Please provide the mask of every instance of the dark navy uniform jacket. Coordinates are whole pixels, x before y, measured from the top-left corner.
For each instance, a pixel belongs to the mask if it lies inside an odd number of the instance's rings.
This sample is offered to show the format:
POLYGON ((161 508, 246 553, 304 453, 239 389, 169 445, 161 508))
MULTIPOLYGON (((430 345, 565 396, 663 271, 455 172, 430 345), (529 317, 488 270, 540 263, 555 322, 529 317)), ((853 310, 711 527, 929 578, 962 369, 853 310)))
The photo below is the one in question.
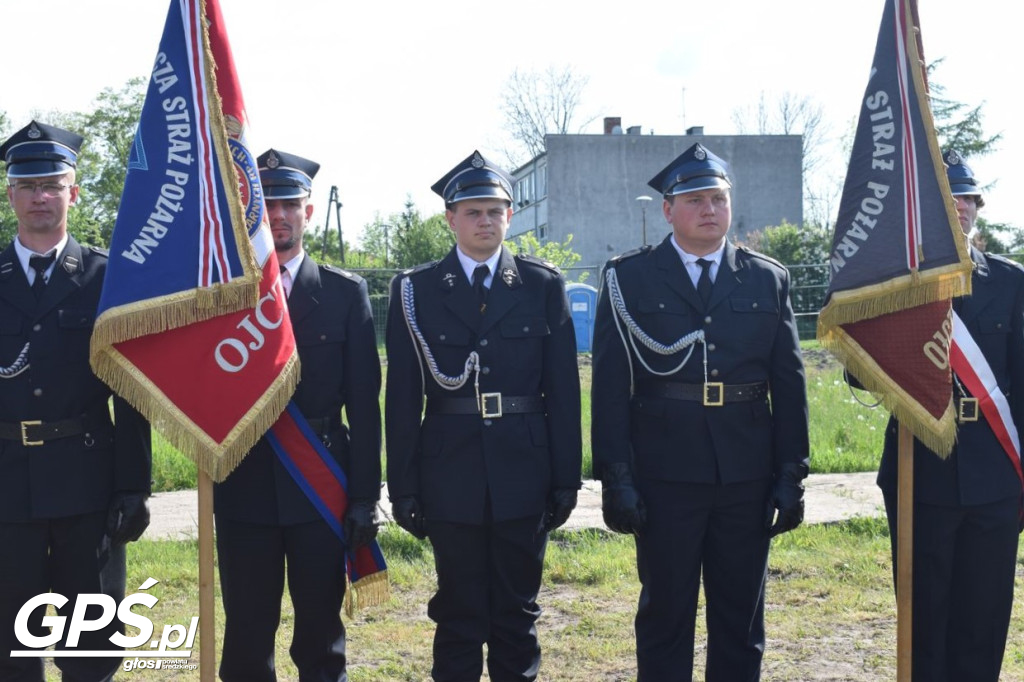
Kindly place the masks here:
MULTIPOLYGON (((959 315, 984 355, 1009 403, 1014 423, 1019 431, 1024 427, 1024 267, 1000 257, 982 253, 972 248, 971 257, 975 264, 971 296, 955 300, 959 315)), ((1021 495, 1021 484, 1005 451, 999 443, 989 423, 982 415, 977 421, 958 423, 957 440, 950 458, 943 460, 914 439, 914 476, 915 500, 929 504, 949 506, 985 504, 1021 495)), ((877 483, 887 493, 895 494, 898 483, 898 425, 894 418, 889 420, 877 483)))
MULTIPOLYGON (((334 427, 327 431, 328 448, 347 476, 349 499, 378 500, 380 495, 380 399, 381 371, 367 286, 363 278, 335 267, 318 264, 308 255, 303 259, 287 301, 301 366, 301 379, 292 399, 308 420, 335 419, 334 427), (339 420, 342 406, 345 410, 348 428, 339 420)), ((264 439, 260 440, 225 481, 215 486, 215 512, 224 518, 267 525, 292 525, 322 518, 264 439)))
POLYGON ((471 283, 467 280, 454 248, 444 259, 400 274, 392 282, 387 331, 388 371, 385 418, 389 496, 419 495, 427 520, 479 524, 489 519, 484 512, 489 497, 492 521, 504 521, 543 513, 551 488, 579 489, 581 473, 580 396, 575 335, 562 277, 556 268, 530 256, 513 255, 503 246, 483 316, 471 283), (411 335, 402 311, 401 282, 406 280, 413 282, 415 318, 441 373, 455 378, 462 374, 468 355, 475 350, 480 358, 479 390, 513 396, 544 396, 546 412, 509 414, 486 420, 478 414, 429 414, 422 418, 424 392, 427 399, 475 398, 473 375, 459 390, 447 391, 433 379, 418 343, 411 335))
POLYGON ((785 268, 772 259, 727 242, 706 312, 669 235, 663 242, 610 260, 605 269, 615 268, 626 307, 638 326, 656 341, 668 346, 692 331, 704 329, 707 342, 707 380, 728 385, 766 382, 770 398, 706 407, 700 402, 644 396, 643 384, 651 380, 704 384, 703 348, 697 343, 687 364, 677 369, 686 351, 664 357, 636 343, 650 369, 670 375, 658 377, 644 367, 616 327, 606 281, 602 279, 595 324, 592 399, 592 435, 596 479, 605 463, 631 461, 638 476, 660 480, 697 483, 735 483, 769 478, 781 463, 808 464, 808 413, 804 372, 794 315, 789 300, 789 275, 785 268))
POLYGON ((10 367, 28 341, 30 368, 15 377, 0 379, 0 423, 13 424, 33 420, 50 422, 87 417, 89 426, 88 433, 52 440, 37 446, 26 446, 19 441, 0 439, 0 522, 17 522, 64 517, 106 510, 113 492, 150 492, 151 463, 149 424, 121 398, 113 399, 113 424, 110 415, 111 390, 93 374, 89 362, 90 339, 95 321, 107 262, 106 251, 82 247, 71 237, 57 259, 50 279, 38 304, 11 244, 0 255, 0 367, 10 367))

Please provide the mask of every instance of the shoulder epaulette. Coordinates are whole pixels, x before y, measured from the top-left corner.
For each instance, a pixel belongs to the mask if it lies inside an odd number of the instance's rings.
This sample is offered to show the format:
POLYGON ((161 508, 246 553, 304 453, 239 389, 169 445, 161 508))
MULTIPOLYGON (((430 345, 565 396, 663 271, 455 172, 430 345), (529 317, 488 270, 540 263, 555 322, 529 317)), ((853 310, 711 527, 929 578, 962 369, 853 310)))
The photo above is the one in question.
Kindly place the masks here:
POLYGON ((744 245, 742 245, 737 247, 738 250, 750 256, 764 261, 783 269, 786 269, 784 264, 774 258, 753 250, 744 245))
POLYGON ((422 272, 437 267, 441 260, 436 260, 434 261, 429 261, 407 269, 399 273, 399 276, 408 276, 422 272))
POLYGON ((545 260, 531 254, 521 254, 523 253, 513 256, 518 260, 540 266, 559 274, 561 272, 557 265, 545 260))
POLYGON ((91 251, 97 254, 105 257, 109 257, 109 251, 108 249, 96 246, 88 246, 87 248, 91 251))
POLYGON ((1005 256, 993 254, 985 252, 984 256, 988 259, 1004 264, 1018 270, 1024 270, 1024 265, 1005 256))
POLYGON ((653 245, 648 244, 619 254, 608 260, 608 265, 613 265, 636 256, 647 253, 653 249, 653 245))
POLYGON ((319 266, 322 271, 342 276, 352 281, 357 282, 363 280, 360 276, 352 272, 330 264, 321 263, 319 266))

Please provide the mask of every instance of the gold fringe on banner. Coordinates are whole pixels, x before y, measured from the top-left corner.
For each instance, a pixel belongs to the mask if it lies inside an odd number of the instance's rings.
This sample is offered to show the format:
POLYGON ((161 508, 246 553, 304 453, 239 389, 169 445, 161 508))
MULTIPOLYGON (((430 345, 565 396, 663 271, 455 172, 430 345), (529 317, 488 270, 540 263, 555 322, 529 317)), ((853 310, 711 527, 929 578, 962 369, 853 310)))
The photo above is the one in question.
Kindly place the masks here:
POLYGON ((818 319, 818 334, 819 338, 837 326, 872 318, 971 293, 970 276, 974 264, 969 260, 921 272, 910 273, 880 283, 846 291, 833 292, 824 308, 820 311, 818 319))
POLYGON ((293 354, 282 368, 279 377, 249 412, 249 417, 243 419, 232 429, 221 443, 214 441, 171 402, 144 374, 113 347, 107 347, 94 359, 93 367, 96 374, 138 411, 180 451, 191 460, 215 482, 222 482, 238 465, 247 453, 278 419, 290 400, 300 376, 298 354, 293 354))
POLYGON ((390 600, 390 588, 388 572, 384 570, 364 577, 354 583, 350 583, 344 598, 344 608, 346 616, 352 618, 357 609, 365 607, 380 606, 390 600))
POLYGON ((948 458, 956 441, 957 429, 951 392, 949 403, 942 416, 937 420, 884 371, 858 343, 839 326, 823 331, 819 327, 819 340, 866 389, 880 398, 881 402, 896 418, 899 422, 906 425, 918 440, 942 459, 948 458))

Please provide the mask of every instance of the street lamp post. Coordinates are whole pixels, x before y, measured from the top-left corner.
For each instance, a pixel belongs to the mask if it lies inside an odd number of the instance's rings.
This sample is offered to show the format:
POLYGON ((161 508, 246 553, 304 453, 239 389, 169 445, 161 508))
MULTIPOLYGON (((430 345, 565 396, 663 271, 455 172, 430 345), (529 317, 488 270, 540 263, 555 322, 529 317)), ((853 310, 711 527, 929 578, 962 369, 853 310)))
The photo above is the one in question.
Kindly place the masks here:
POLYGON ((649 202, 652 201, 652 197, 645 195, 636 197, 636 201, 640 202, 642 213, 642 230, 643 228, 642 236, 643 240, 642 245, 647 246, 646 221, 646 209, 649 202))

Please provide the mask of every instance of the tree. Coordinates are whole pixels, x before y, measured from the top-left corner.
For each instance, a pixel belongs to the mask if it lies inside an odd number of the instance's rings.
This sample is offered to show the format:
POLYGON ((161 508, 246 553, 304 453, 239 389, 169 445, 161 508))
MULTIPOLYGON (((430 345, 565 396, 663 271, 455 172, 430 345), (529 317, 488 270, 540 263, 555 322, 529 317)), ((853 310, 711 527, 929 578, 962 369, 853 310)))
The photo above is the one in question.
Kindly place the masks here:
MULTIPOLYGON (((571 245, 574 236, 570 233, 564 242, 548 241, 542 244, 533 231, 522 234, 504 243, 513 254, 530 254, 549 262, 564 270, 571 268, 581 260, 581 255, 572 250, 571 245)), ((583 271, 576 281, 583 282, 589 275, 589 271, 583 271)))
POLYGON ((69 129, 85 131, 86 139, 79 157, 78 180, 81 187, 81 198, 73 219, 69 219, 69 230, 82 242, 105 246, 109 244, 123 190, 130 150, 141 114, 147 80, 140 77, 130 79, 120 90, 105 88, 95 99, 96 108, 92 112, 71 114, 69 129))
POLYGON ((396 231, 392 261, 395 266, 404 268, 443 258, 455 243, 454 235, 443 214, 436 214, 424 221, 410 196, 407 198, 403 212, 399 215, 396 224, 396 231))
MULTIPOLYGON (((12 208, 6 196, 0 198, 0 250, 11 242, 17 230, 17 220, 12 208)), ((6 112, 0 110, 0 139, 6 139, 9 135, 11 131, 9 129, 10 125, 6 112)), ((6 188, 6 170, 3 171, 3 184, 6 188)))
POLYGON ((945 96, 946 88, 932 79, 933 74, 943 61, 939 59, 929 64, 927 71, 929 86, 929 97, 938 141, 942 149, 955 149, 965 157, 979 156, 992 152, 1002 137, 1002 133, 986 136, 982 128, 982 110, 984 102, 972 108, 968 108, 966 104, 956 101, 945 96))
POLYGON ((841 192, 842 181, 819 172, 829 151, 830 127, 825 120, 823 106, 811 98, 786 91, 773 100, 762 90, 755 105, 734 110, 732 118, 738 134, 774 135, 802 135, 802 182, 804 189, 804 222, 817 225, 828 224, 841 192))
POLYGON ((582 132, 583 128, 597 118, 592 116, 578 125, 577 121, 578 109, 589 78, 578 74, 569 65, 558 68, 550 65, 544 72, 514 70, 505 83, 505 100, 501 108, 505 119, 504 128, 519 148, 506 149, 505 153, 514 168, 545 152, 545 135, 550 134, 566 134, 582 132))

